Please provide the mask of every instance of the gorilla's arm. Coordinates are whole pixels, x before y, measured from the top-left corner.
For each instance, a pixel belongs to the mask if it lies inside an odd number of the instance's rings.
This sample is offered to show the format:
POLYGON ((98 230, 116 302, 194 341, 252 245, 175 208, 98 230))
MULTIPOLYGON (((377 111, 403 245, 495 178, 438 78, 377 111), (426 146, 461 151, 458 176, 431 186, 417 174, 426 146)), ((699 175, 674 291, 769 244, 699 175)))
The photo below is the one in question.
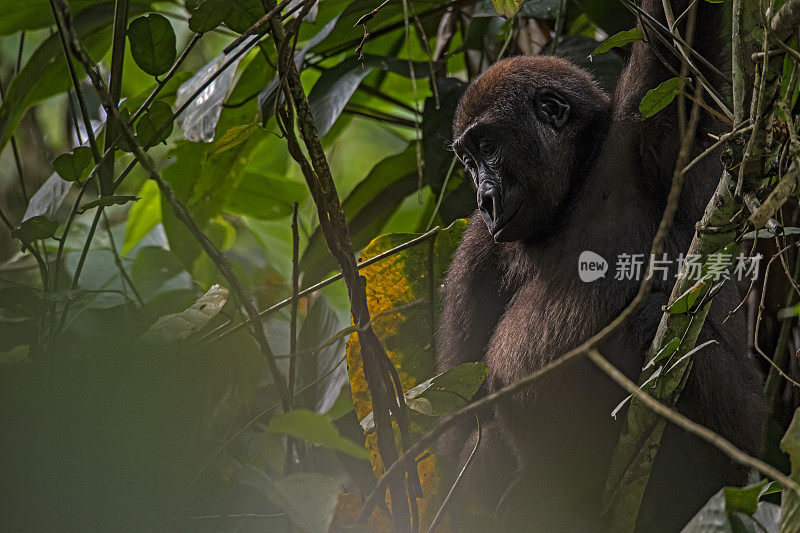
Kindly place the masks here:
MULTIPOLYGON (((653 118, 643 121, 639 117, 639 105, 646 93, 668 79, 680 75, 681 61, 676 55, 678 49, 671 44, 667 46, 657 36, 657 30, 640 18, 639 27, 644 32, 647 42, 638 42, 633 45, 632 54, 619 80, 614 93, 612 105, 615 123, 632 125, 637 132, 642 168, 650 178, 660 180, 652 185, 668 187, 679 148, 677 99, 653 118), (657 179, 650 172, 657 173, 657 179)), ((724 72, 723 35, 724 5, 705 2, 697 2, 693 36, 687 36, 687 15, 677 26, 681 36, 692 43, 692 48, 724 72)), ((642 8, 663 26, 667 27, 662 0, 642 0, 642 8)), ((729 83, 710 72, 696 57, 691 56, 693 62, 720 93, 725 94, 729 89, 729 83)), ((675 17, 679 17, 691 4, 691 0, 671 0, 672 10, 675 17)), ((712 123, 707 114, 701 122, 701 129, 707 129, 712 123)), ((705 101, 713 106, 708 94, 704 94, 705 101)), ((691 71, 687 73, 690 78, 695 78, 691 71)), ((702 143, 702 134, 696 137, 702 143)))
POLYGON ((480 215, 476 212, 472 217, 454 257, 443 287, 443 307, 437 341, 437 366, 439 373, 461 363, 484 360, 486 346, 510 297, 502 288, 501 272, 498 263, 500 259, 499 247, 492 239, 480 215))

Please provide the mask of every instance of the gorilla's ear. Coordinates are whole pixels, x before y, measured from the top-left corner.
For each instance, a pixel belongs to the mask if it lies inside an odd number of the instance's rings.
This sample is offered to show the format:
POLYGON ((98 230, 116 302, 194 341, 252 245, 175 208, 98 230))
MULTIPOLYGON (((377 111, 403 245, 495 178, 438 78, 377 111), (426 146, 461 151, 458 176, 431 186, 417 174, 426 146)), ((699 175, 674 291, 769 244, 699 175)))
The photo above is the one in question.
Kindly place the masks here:
POLYGON ((538 117, 543 121, 556 129, 562 128, 567 121, 569 116, 570 106, 568 101, 557 92, 551 89, 544 88, 537 91, 535 99, 535 111, 538 117))

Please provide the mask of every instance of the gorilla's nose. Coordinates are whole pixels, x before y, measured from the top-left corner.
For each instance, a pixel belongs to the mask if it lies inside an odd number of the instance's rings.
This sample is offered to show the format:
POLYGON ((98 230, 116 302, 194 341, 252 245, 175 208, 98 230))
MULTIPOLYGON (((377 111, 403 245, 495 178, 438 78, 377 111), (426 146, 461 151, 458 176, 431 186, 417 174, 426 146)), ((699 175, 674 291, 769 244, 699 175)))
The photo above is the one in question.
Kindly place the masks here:
POLYGON ((479 185, 477 193, 478 206, 485 218, 489 218, 494 224, 498 221, 501 215, 501 199, 499 186, 489 181, 484 181, 479 185))

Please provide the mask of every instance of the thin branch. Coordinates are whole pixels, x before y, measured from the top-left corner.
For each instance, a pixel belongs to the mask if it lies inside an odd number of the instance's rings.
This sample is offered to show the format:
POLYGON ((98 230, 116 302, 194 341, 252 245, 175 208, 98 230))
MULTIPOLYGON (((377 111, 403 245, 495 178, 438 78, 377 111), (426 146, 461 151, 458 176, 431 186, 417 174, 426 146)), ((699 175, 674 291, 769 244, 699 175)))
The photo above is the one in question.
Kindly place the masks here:
POLYGON ((644 391, 601 355, 595 347, 586 352, 586 356, 603 372, 629 393, 633 395, 650 410, 680 428, 704 440, 721 451, 736 462, 756 469, 765 475, 773 479, 786 489, 796 491, 800 496, 800 485, 777 469, 761 460, 749 455, 715 432, 695 422, 671 408, 663 404, 644 391))
POLYGON ((273 377, 274 383, 281 398, 285 411, 290 409, 289 396, 285 381, 277 366, 265 334, 263 326, 257 319, 258 313, 252 302, 247 296, 229 262, 208 237, 202 232, 170 186, 161 176, 152 160, 144 151, 129 126, 122 119, 101 77, 97 66, 86 52, 72 25, 68 6, 65 0, 50 0, 56 3, 64 23, 65 37, 69 35, 71 48, 75 56, 83 65, 103 104, 107 114, 111 119, 117 121, 122 133, 132 148, 149 177, 155 181, 177 218, 181 221, 200 244, 222 274, 229 282, 231 289, 244 307, 251 319, 255 321, 254 336, 267 362, 273 377))

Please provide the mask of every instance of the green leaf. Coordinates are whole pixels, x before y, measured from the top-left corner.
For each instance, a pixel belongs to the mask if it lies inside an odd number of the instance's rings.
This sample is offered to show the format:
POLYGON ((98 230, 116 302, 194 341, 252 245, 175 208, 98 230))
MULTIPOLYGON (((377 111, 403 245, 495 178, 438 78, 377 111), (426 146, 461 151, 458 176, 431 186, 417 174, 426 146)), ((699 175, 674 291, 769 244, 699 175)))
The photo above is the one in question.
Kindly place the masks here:
POLYGON ((663 347, 659 351, 654 358, 649 361, 644 367, 643 370, 644 370, 659 363, 664 359, 670 357, 679 347, 681 343, 681 339, 676 337, 672 339, 663 347))
POLYGON ((176 37, 170 22, 162 15, 152 13, 146 16, 140 17, 131 23, 128 29, 128 36, 130 43, 131 55, 138 66, 145 72, 154 76, 158 76, 167 72, 173 64, 176 58, 176 37))
MULTIPOLYGON (((57 32, 48 37, 34 52, 20 72, 10 84, 0 107, 0 151, 5 146, 27 109, 34 104, 71 88, 71 82, 59 36, 57 32)), ((73 24, 77 33, 90 55, 97 60, 101 58, 110 45, 111 33, 108 28, 113 16, 113 5, 108 4, 85 10, 75 19, 73 24)), ((83 78, 83 71, 77 61, 75 65, 79 79, 83 78)), ((49 5, 45 4, 47 12, 52 16, 49 5)), ((8 12, 13 12, 16 8, 9 7, 8 12)))
POLYGON ((372 71, 372 67, 363 65, 354 58, 350 58, 323 73, 310 92, 308 99, 317 128, 320 137, 324 136, 331 128, 344 109, 347 103, 363 79, 372 71))
POLYGON ((672 314, 683 314, 689 312, 697 301, 705 292, 705 290, 711 286, 711 281, 705 278, 700 280, 678 297, 673 303, 668 306, 667 311, 672 314))
POLYGON ((255 488, 264 494, 268 500, 286 512, 290 522, 302 531, 312 533, 327 533, 330 529, 341 491, 340 484, 332 479, 317 473, 306 473, 294 474, 273 480, 261 471, 251 466, 245 466, 240 473, 240 482, 255 488))
POLYGON ((43 215, 39 215, 30 218, 24 221, 16 228, 11 232, 11 236, 27 243, 37 240, 49 238, 53 236, 58 226, 58 222, 43 215))
POLYGON ((225 206, 225 211, 239 214, 253 218, 264 220, 282 218, 292 214, 292 202, 300 202, 308 196, 307 186, 302 183, 282 176, 261 175, 249 172, 244 175, 239 186, 227 202, 225 206))
POLYGON ((113 205, 123 205, 130 202, 134 202, 139 199, 133 195, 109 195, 107 196, 103 196, 93 201, 91 201, 85 204, 78 209, 77 213, 81 214, 93 208, 101 206, 105 207, 113 205))
POLYGON ((248 124, 230 127, 221 137, 213 143, 209 156, 214 156, 236 147, 250 139, 255 130, 259 130, 259 126, 255 124, 248 124))
POLYGON ((151 104, 148 110, 138 121, 136 125, 137 139, 143 148, 149 148, 167 139, 172 132, 173 128, 172 115, 172 110, 168 103, 161 100, 157 100, 151 104))
MULTIPOLYGON (((376 165, 369 174, 350 194, 343 203, 343 208, 347 217, 353 243, 355 249, 363 248, 378 234, 406 196, 416 190, 417 185, 415 177, 417 172, 415 147, 411 145, 399 154, 388 157, 376 165)), ((305 273, 306 279, 315 281, 337 267, 328 250, 320 227, 312 235, 300 261, 300 269, 305 273)))
POLYGON ((746 514, 751 515, 756 512, 759 500, 763 490, 770 481, 766 479, 757 483, 743 487, 724 487, 723 492, 725 497, 726 507, 726 513, 731 514, 738 512, 742 512, 746 514))
POLYGON ((669 105, 680 92, 684 84, 683 80, 679 77, 674 77, 663 82, 655 88, 648 91, 643 98, 640 104, 639 109, 642 120, 646 119, 654 115, 669 105))
POLYGON ((63 179, 70 182, 79 181, 87 177, 90 171, 93 167, 94 160, 91 148, 83 146, 79 146, 74 149, 72 153, 65 153, 58 156, 53 162, 53 168, 59 175, 63 179))
POLYGON ((644 36, 643 32, 639 28, 635 28, 626 31, 622 31, 608 38, 589 55, 602 54, 614 48, 624 46, 631 43, 643 40, 644 36))
POLYGON ((517 14, 517 13, 522 7, 524 0, 492 0, 492 2, 498 15, 506 18, 510 18, 517 14))
POLYGON ((193 11, 188 23, 189 29, 197 33, 204 33, 214 29, 222 23, 228 11, 228 4, 227 0, 205 0, 193 11))
POLYGON ((752 533, 777 532, 780 518, 780 509, 776 505, 766 502, 760 502, 752 515, 728 508, 728 504, 726 500, 728 488, 725 488, 726 494, 721 490, 716 493, 681 531, 688 533, 752 533))
POLYGON ((121 254, 125 255, 161 221, 161 201, 160 192, 157 183, 151 180, 147 180, 142 186, 138 194, 141 199, 130 208, 125 224, 125 235, 121 254))
POLYGON ((263 16, 266 14, 263 4, 260 0, 229 0, 225 3, 227 7, 223 20, 227 27, 238 33, 243 33, 259 20, 263 16))
POLYGON ((273 417, 269 422, 268 431, 292 436, 319 445, 327 447, 359 459, 368 460, 369 456, 362 446, 342 436, 329 419, 323 415, 304 409, 298 409, 273 417))

